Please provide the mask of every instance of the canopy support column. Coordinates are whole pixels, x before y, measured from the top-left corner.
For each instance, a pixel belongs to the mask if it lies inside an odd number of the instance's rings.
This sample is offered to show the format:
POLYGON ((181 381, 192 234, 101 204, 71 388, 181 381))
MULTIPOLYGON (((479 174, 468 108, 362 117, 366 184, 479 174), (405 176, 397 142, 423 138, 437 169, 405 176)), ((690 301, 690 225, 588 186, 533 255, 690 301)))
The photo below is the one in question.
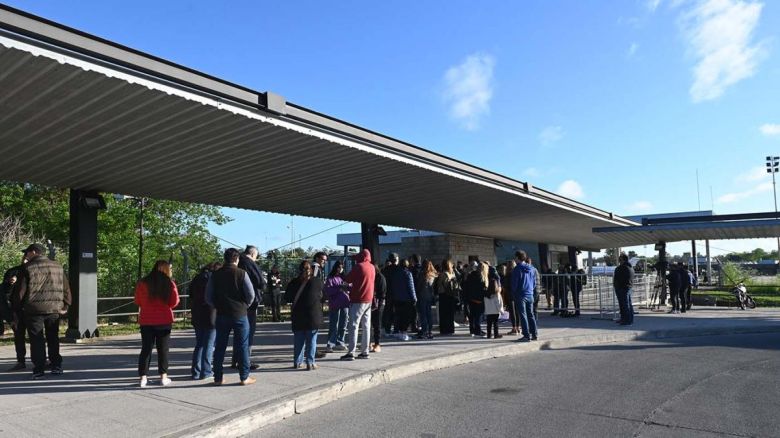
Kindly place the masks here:
POLYGON ((68 316, 68 328, 65 336, 71 340, 94 337, 99 335, 97 328, 97 245, 98 239, 97 228, 98 210, 105 208, 105 204, 98 193, 70 189, 70 233, 69 256, 69 281, 73 302, 69 309, 68 316))

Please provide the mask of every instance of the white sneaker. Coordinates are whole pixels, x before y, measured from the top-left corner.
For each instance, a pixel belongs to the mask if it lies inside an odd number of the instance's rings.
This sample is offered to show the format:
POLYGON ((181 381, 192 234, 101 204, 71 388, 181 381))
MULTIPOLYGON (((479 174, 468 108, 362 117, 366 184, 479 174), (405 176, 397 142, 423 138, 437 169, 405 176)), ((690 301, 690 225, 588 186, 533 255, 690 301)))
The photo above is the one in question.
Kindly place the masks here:
POLYGON ((461 327, 461 324, 460 324, 456 322, 454 322, 454 327, 461 327))
POLYGON ((139 386, 142 388, 146 387, 148 383, 148 378, 145 376, 141 376, 139 386))
POLYGON ((166 377, 162 378, 161 377, 160 384, 163 386, 169 386, 171 383, 172 385, 172 380, 170 378, 166 377))

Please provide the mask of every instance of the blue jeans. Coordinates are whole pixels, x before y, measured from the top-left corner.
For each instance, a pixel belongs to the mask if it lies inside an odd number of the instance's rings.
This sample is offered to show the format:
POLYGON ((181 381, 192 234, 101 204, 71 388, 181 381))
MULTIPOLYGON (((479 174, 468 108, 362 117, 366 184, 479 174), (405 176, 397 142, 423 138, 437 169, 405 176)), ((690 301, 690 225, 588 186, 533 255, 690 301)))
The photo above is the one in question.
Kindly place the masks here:
POLYGON ((310 330, 294 331, 294 365, 296 367, 302 363, 304 359, 304 353, 306 363, 312 365, 315 363, 315 357, 317 341, 318 330, 310 330), (306 344, 305 352, 304 349, 304 344, 306 344))
POLYGON ((524 295, 518 300, 517 296, 515 301, 518 308, 522 333, 523 337, 537 336, 537 329, 536 320, 533 311, 533 303, 534 299, 532 295, 524 295))
POLYGON ((343 308, 341 309, 329 309, 329 319, 328 344, 332 346, 340 345, 345 346, 345 338, 346 326, 348 315, 348 308, 343 308))
POLYGON ((417 305, 417 309, 419 317, 419 321, 421 328, 421 333, 426 334, 432 334, 432 300, 428 299, 419 299, 417 305))
POLYGON ((193 353, 192 359, 191 374, 193 379, 203 379, 213 376, 212 365, 212 360, 215 347, 216 329, 208 328, 195 328, 196 344, 193 353))
POLYGON ((618 301, 620 312, 620 322, 627 324, 633 324, 633 308, 631 300, 631 288, 616 288, 615 293, 618 301))
POLYGON ((233 352, 234 357, 238 358, 238 362, 239 376, 242 381, 247 379, 249 375, 249 356, 248 341, 250 328, 248 318, 245 316, 235 319, 231 317, 218 315, 216 319, 216 335, 214 357, 214 365, 213 369, 215 382, 222 382, 223 376, 223 364, 229 337, 232 329, 234 338, 234 347, 238 350, 233 352))

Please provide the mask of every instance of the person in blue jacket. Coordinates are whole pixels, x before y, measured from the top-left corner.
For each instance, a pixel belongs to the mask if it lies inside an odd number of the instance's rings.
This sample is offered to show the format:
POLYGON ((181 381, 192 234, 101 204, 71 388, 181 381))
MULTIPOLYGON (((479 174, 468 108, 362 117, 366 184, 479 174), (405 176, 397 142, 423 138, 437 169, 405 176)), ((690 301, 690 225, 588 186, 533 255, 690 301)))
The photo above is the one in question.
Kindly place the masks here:
POLYGON ((536 320, 533 312, 534 294, 534 290, 536 283, 536 270, 526 262, 528 258, 524 251, 518 251, 515 253, 517 265, 512 272, 511 287, 512 294, 519 312, 522 333, 523 337, 517 340, 520 342, 529 342, 538 338, 536 320))

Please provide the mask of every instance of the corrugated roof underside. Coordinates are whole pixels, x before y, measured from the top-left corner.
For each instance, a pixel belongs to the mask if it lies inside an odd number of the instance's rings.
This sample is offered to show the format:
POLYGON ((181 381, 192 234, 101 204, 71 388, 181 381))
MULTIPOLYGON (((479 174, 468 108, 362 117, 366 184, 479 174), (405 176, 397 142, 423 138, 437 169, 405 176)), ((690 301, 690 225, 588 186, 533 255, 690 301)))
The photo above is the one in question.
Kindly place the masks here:
POLYGON ((593 248, 604 247, 603 241, 592 233, 592 228, 614 224, 525 197, 291 130, 140 85, 0 45, 0 151, 0 179, 186 201, 241 208, 502 238, 567 244, 593 248))
POLYGON ((643 227, 627 227, 623 229, 610 228, 602 230, 596 230, 603 238, 620 246, 629 246, 654 243, 659 241, 670 242, 692 240, 720 240, 758 238, 772 238, 780 236, 780 220, 754 220, 756 221, 708 223, 674 224, 643 227))

